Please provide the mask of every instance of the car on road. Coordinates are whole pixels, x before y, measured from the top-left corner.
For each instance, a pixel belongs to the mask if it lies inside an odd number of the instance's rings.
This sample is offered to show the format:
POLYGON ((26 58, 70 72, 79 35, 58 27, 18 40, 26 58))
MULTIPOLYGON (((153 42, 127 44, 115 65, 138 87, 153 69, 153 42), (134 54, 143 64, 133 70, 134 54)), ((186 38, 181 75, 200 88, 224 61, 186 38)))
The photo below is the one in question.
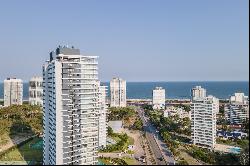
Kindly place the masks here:
POLYGON ((157 158, 161 161, 163 161, 163 158, 161 157, 157 158))

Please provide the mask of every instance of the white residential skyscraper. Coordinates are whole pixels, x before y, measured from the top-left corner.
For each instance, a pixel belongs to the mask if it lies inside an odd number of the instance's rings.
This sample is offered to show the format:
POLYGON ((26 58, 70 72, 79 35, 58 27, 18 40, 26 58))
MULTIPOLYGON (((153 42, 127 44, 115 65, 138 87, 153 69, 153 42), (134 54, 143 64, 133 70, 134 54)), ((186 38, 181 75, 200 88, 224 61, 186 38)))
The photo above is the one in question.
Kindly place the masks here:
POLYGON ((106 140, 107 134, 107 105, 106 98, 107 90, 107 86, 101 85, 99 81, 98 83, 99 89, 99 104, 100 109, 99 124, 99 148, 104 148, 106 147, 106 143, 107 139, 106 140))
POLYGON ((29 83, 29 104, 33 105, 37 105, 42 106, 43 104, 43 78, 41 77, 32 77, 29 83))
POLYGON ((153 98, 153 108, 156 109, 164 109, 165 107, 165 99, 166 101, 165 96, 165 89, 164 89, 161 87, 157 87, 153 90, 152 94, 153 98))
POLYGON ((50 59, 43 67, 44 102, 43 107, 44 111, 43 122, 44 135, 43 136, 43 164, 50 165, 93 165, 97 164, 98 135, 99 111, 100 110, 98 102, 98 87, 97 83, 98 79, 97 64, 97 57, 80 55, 80 50, 78 49, 59 46, 56 50, 56 52, 50 52, 50 59))
POLYGON ((192 88, 191 92, 191 96, 192 100, 200 99, 201 98, 205 98, 206 96, 206 89, 205 89, 200 86, 195 86, 197 87, 192 88))
POLYGON ((22 105, 23 93, 23 83, 21 79, 12 78, 8 78, 4 80, 4 106, 9 106, 14 104, 18 105, 22 105))
POLYGON ((193 143, 194 144, 198 146, 204 147, 209 149, 213 149, 216 143, 216 115, 218 108, 218 99, 212 96, 207 96, 209 97, 201 98, 196 98, 196 100, 192 100, 191 105, 191 135, 193 143))
POLYGON ((110 95, 111 99, 110 104, 111 107, 126 107, 126 81, 121 79, 122 78, 113 78, 110 82, 110 95))

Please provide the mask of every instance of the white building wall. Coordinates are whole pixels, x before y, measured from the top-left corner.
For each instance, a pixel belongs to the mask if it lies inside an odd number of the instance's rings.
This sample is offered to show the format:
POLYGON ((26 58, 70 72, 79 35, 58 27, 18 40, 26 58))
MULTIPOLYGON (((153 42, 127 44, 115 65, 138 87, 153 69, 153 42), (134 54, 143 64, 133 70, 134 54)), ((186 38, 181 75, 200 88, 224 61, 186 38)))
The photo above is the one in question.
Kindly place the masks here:
POLYGON ((192 133, 191 135, 193 143, 194 144, 203 147, 211 149, 213 149, 216 143, 216 112, 217 107, 216 103, 217 101, 216 97, 210 96, 206 97, 206 98, 198 100, 192 100, 191 105, 191 129, 192 133))
POLYGON ((248 96, 245 96, 244 93, 235 93, 234 95, 230 97, 230 103, 232 104, 236 104, 240 105, 245 104, 249 104, 249 100, 248 102, 249 99, 248 96))
POLYGON ((106 139, 107 135, 107 105, 106 100, 107 90, 107 86, 104 86, 100 85, 100 81, 98 84, 99 84, 99 100, 100 108, 99 125, 99 148, 104 148, 106 147, 107 137, 106 139))
POLYGON ((58 55, 46 63, 44 66, 43 72, 44 80, 44 116, 43 120, 44 124, 44 149, 43 164, 54 165, 93 165, 97 164, 97 152, 99 140, 99 116, 100 108, 98 104, 98 87, 96 83, 98 79, 97 64, 97 57, 78 55, 72 55, 56 54, 58 55))
POLYGON ((29 104, 32 105, 37 105, 42 106, 43 102, 43 78, 41 77, 32 77, 30 81, 29 82, 29 104))
POLYGON ((224 107, 225 117, 230 123, 231 124, 235 124, 239 125, 243 123, 245 120, 249 119, 249 105, 245 104, 244 105, 230 104, 226 104, 224 107))
POLYGON ((230 97, 230 103, 225 105, 224 108, 225 116, 228 121, 232 124, 242 124, 245 120, 249 119, 249 101, 248 96, 245 96, 244 93, 235 93, 234 95, 230 97))
POLYGON ((152 94, 153 98, 153 108, 156 109, 164 109, 165 107, 165 99, 166 101, 165 96, 165 89, 164 89, 161 87, 156 87, 153 91, 153 96, 152 94))
POLYGON ((192 100, 199 100, 201 97, 201 99, 206 98, 206 89, 205 89, 200 86, 195 86, 197 87, 192 88, 191 93, 192 100))
POLYGON ((12 78, 8 78, 4 80, 4 106, 9 106, 14 104, 17 105, 22 105, 23 95, 23 83, 21 79, 12 78))
POLYGON ((121 79, 122 78, 113 78, 110 82, 110 98, 111 96, 110 102, 110 106, 113 107, 126 107, 126 81, 121 79))

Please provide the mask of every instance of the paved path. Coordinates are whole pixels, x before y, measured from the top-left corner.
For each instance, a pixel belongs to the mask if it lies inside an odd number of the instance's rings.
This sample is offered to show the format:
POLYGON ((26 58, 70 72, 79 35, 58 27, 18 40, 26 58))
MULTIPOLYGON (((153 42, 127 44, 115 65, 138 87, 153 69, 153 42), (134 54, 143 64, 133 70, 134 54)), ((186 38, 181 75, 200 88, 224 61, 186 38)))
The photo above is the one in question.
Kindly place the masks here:
POLYGON ((141 135, 139 131, 133 131, 125 129, 124 132, 125 130, 125 134, 126 132, 128 136, 132 137, 134 141, 134 145, 135 147, 133 151, 134 151, 134 154, 135 158, 138 158, 144 155, 145 155, 145 153, 143 149, 140 141, 141 137, 141 135))
POLYGON ((127 129, 123 129, 123 133, 124 131, 128 136, 133 138, 134 141, 134 145, 135 147, 133 151, 134 151, 134 154, 130 155, 132 154, 122 153, 99 153, 99 156, 115 158, 120 157, 128 157, 133 158, 138 162, 136 163, 140 165, 144 165, 146 164, 142 162, 137 160, 138 159, 142 156, 145 156, 145 153, 142 147, 141 141, 141 137, 142 137, 140 132, 138 131, 132 131, 127 129))
POLYGON ((133 155, 125 153, 98 153, 98 156, 102 157, 100 156, 105 157, 117 158, 122 157, 132 157, 133 159, 133 155), (120 154, 122 155, 119 155, 120 154))

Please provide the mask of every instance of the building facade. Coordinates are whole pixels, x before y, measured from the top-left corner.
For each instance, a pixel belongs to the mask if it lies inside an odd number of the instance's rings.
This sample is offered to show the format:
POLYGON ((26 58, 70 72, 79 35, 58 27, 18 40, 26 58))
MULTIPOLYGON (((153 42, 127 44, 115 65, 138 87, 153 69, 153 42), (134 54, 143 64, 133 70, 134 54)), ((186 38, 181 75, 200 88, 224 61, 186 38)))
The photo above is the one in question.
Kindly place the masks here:
POLYGON ((206 98, 206 89, 205 89, 200 86, 195 86, 197 87, 192 88, 191 93, 191 99, 194 100, 202 98, 206 98))
POLYGON ((17 105, 22 105, 23 97, 23 83, 21 79, 12 78, 8 78, 4 80, 4 106, 17 105))
POLYGON ((235 93, 234 95, 230 97, 230 103, 233 104, 245 105, 249 104, 249 99, 247 95, 246 97, 244 93, 235 93))
POLYGON ((99 148, 101 149, 106 147, 107 139, 107 104, 106 100, 107 92, 107 86, 101 85, 100 86, 100 82, 98 82, 99 90, 99 104, 100 109, 99 124, 99 148))
POLYGON ((98 136, 99 111, 98 100, 99 95, 97 82, 98 80, 97 57, 93 56, 86 56, 80 55, 80 50, 78 49, 59 46, 56 50, 50 53, 50 59, 43 65, 43 109, 44 113, 43 118, 43 164, 48 165, 93 165, 97 164, 98 136))
POLYGON ((153 109, 164 109, 165 107, 165 99, 166 101, 165 94, 165 89, 164 89, 161 87, 156 87, 153 91, 152 93, 153 99, 152 98, 153 109))
POLYGON ((208 96, 208 97, 192 100, 191 105, 191 135, 193 144, 197 145, 198 146, 210 149, 214 149, 216 142, 216 121, 217 103, 218 99, 212 96, 208 96))
MULTIPOLYGON (((191 89, 191 100, 198 100, 198 101, 206 98, 207 96, 207 94, 206 89, 205 89, 200 86, 195 86, 195 87, 191 89)), ((217 115, 219 112, 219 99, 216 98, 214 101, 214 106, 215 104, 216 108, 215 110, 217 115)))
POLYGON ((37 105, 42 106, 43 104, 43 78, 41 77, 32 77, 30 81, 29 82, 29 104, 32 105, 37 105))
POLYGON ((113 107, 126 107, 126 81, 120 78, 113 78, 110 82, 110 106, 113 107))
POLYGON ((235 93, 233 97, 232 95, 230 98, 230 102, 229 104, 225 104, 224 109, 226 119, 231 123, 229 124, 235 124, 240 125, 249 118, 249 103, 248 96, 245 96, 244 93, 235 93))

